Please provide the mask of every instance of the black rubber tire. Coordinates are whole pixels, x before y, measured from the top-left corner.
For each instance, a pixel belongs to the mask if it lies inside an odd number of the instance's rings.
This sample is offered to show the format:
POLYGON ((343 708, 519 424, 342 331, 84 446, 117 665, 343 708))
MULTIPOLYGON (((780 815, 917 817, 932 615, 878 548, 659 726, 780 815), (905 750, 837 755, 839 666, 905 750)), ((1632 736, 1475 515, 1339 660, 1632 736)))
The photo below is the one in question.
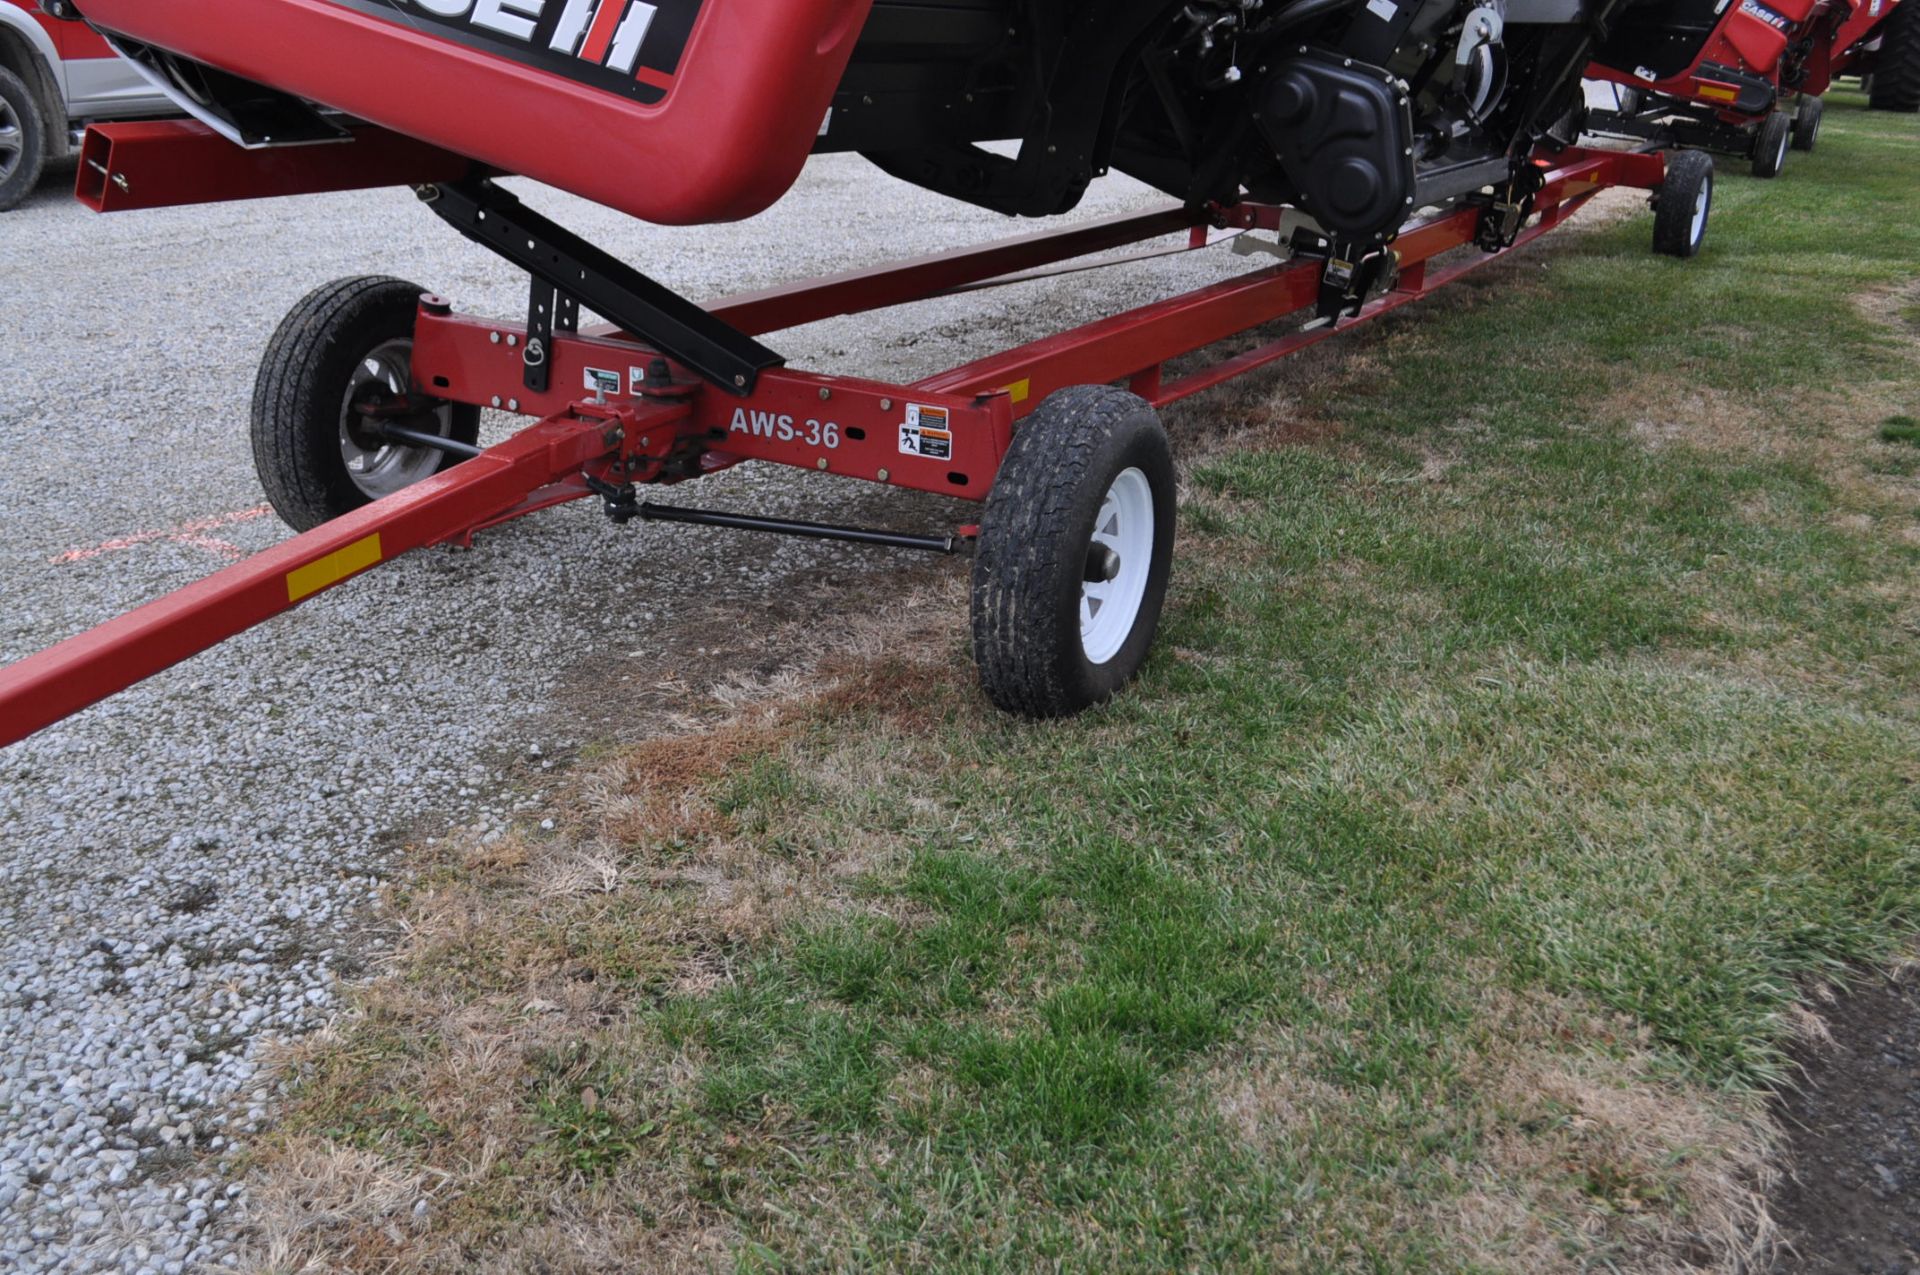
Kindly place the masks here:
POLYGON ((9 113, 17 123, 19 148, 12 165, 0 180, 0 211, 10 210, 25 200, 37 186, 46 162, 47 120, 45 107, 33 89, 10 71, 0 68, 0 100, 7 108, 0 119, 9 113))
POLYGON ((1824 110, 1823 100, 1818 97, 1805 97, 1800 102, 1792 125, 1792 147, 1796 150, 1810 153, 1816 149, 1824 110))
POLYGON ((1698 254, 1705 240, 1711 216, 1714 178, 1714 165, 1711 157, 1703 151, 1685 150, 1672 153, 1668 160, 1666 178, 1655 197, 1653 248, 1656 253, 1679 258, 1690 258, 1698 254), (1695 221, 1696 202, 1704 190, 1705 208, 1696 232, 1695 221))
MULTIPOLYGON (((399 279, 371 276, 340 280, 315 290, 295 306, 270 339, 257 376, 252 411, 251 438, 256 472, 276 513, 293 529, 303 532, 372 502, 356 483, 341 449, 341 425, 345 398, 359 363, 388 342, 412 338, 422 287, 399 279)), ((478 441, 480 408, 448 403, 437 410, 448 415, 440 432, 466 444, 478 441)), ((458 463, 460 458, 444 454, 434 473, 458 463)))
POLYGON ((1138 396, 1106 386, 1079 386, 1054 393, 1020 426, 985 505, 972 575, 972 646, 984 692, 1001 709, 1035 719, 1069 716, 1108 699, 1140 671, 1154 641, 1171 571, 1177 502, 1175 474, 1169 441, 1156 412, 1138 396), (1137 617, 1117 653, 1101 665, 1090 662, 1081 637, 1080 608, 1089 547, 1105 497, 1123 471, 1139 468, 1151 493, 1153 532, 1151 558, 1137 617))
POLYGON ((1782 172, 1791 143, 1793 126, 1791 118, 1784 112, 1775 110, 1765 119, 1758 130, 1752 160, 1752 173, 1758 179, 1773 179, 1782 172))
POLYGON ((1888 18, 1882 30, 1880 47, 1874 57, 1868 105, 1875 110, 1904 113, 1920 112, 1920 3, 1904 0, 1888 18))

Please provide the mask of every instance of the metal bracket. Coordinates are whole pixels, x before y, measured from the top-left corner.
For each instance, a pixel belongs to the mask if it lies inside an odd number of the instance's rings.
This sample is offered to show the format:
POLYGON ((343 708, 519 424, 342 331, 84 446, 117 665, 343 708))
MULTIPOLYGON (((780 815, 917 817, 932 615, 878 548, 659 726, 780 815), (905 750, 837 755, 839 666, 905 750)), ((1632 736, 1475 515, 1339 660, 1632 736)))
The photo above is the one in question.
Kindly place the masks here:
POLYGON ((547 280, 535 275, 531 284, 527 326, 528 336, 522 354, 525 387, 533 393, 545 393, 550 386, 553 342, 555 332, 572 334, 578 331, 579 304, 574 298, 558 290, 547 280))
MULTIPOLYGON (((466 237, 530 273, 535 281, 530 312, 545 301, 556 322, 577 321, 578 307, 583 304, 727 392, 742 396, 752 393, 761 371, 785 364, 783 357, 703 309, 521 203, 515 196, 484 179, 420 187, 417 193, 430 209, 466 237), (574 317, 562 321, 562 311, 574 317)), ((543 371, 551 357, 552 327, 541 333, 538 363, 543 371)), ((532 331, 524 358, 530 379, 536 368, 532 331)))
POLYGON ((1398 283, 1400 258, 1396 252, 1383 246, 1335 242, 1322 275, 1315 319, 1302 326, 1304 330, 1315 330, 1359 313, 1371 297, 1394 287, 1398 283))

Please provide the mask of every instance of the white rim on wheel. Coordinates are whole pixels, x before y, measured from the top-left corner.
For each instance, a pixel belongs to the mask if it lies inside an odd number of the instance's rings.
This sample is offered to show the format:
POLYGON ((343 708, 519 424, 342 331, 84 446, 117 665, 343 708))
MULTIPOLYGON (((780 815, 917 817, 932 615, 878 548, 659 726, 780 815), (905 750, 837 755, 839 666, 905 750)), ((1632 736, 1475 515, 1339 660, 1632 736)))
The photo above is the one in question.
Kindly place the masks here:
MULTIPOLYGON (((1145 598, 1152 561, 1155 536, 1155 515, 1152 488, 1143 470, 1130 467, 1118 474, 1102 502, 1088 549, 1090 565, 1097 560, 1113 572, 1110 578, 1085 581, 1080 602, 1081 641, 1086 658, 1094 665, 1105 664, 1117 656, 1134 629, 1145 598)), ((1106 572, 1090 569, 1086 574, 1098 576, 1106 572)))
POLYGON ((1694 204, 1690 234, 1690 243, 1697 245, 1702 239, 1706 225, 1712 186, 1712 180, 1710 176, 1701 182, 1694 204))
MULTIPOLYGON (((378 346, 360 361, 344 397, 340 425, 341 453, 352 481, 369 499, 381 499, 435 474, 444 456, 434 448, 400 445, 366 439, 364 430, 356 440, 355 402, 376 388, 400 398, 411 392, 410 364, 412 341, 401 337, 378 346)), ((407 425, 446 437, 452 429, 452 405, 442 405, 423 421, 409 420, 407 425)))
POLYGON ((1788 156, 1791 138, 1791 128, 1782 131, 1773 167, 1776 173, 1782 170, 1788 156))

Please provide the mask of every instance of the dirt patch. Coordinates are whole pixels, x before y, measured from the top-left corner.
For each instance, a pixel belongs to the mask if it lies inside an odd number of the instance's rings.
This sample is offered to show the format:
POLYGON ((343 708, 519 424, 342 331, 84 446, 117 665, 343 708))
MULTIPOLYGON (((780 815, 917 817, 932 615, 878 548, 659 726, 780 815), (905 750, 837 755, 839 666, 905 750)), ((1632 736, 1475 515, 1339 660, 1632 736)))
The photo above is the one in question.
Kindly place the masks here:
POLYGON ((1808 1048, 1803 1055, 1804 1080, 1779 1102, 1780 1119, 1789 1137, 1787 1156, 1791 1175, 1776 1194, 1774 1211, 1792 1246, 1775 1269, 1800 1275, 1909 1275, 1920 1270, 1920 971, 1911 964, 1892 978, 1872 978, 1834 1001, 1826 1015, 1830 1040, 1808 1048))

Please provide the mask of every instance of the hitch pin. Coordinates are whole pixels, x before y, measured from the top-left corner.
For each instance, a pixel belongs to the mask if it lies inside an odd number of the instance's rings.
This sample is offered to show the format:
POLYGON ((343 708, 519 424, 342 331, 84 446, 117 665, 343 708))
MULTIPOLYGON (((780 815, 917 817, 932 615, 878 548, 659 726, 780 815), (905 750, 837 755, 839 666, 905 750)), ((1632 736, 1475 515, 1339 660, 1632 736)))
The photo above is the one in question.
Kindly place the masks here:
POLYGON ((130 193, 130 182, 124 174, 113 174, 99 160, 87 159, 86 164, 122 191, 130 193))

